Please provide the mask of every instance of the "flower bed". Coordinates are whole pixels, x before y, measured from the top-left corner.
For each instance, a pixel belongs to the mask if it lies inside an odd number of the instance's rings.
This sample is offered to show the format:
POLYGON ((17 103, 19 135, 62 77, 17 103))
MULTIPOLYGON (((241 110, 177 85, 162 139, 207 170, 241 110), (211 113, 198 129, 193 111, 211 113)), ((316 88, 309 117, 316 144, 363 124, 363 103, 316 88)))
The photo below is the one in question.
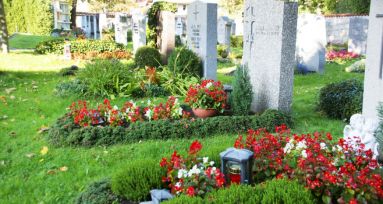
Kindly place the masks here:
POLYGON ((122 109, 115 108, 110 105, 109 101, 105 101, 96 109, 89 110, 86 103, 82 102, 71 104, 70 112, 59 118, 55 124, 51 126, 48 134, 48 138, 51 143, 58 146, 81 146, 110 145, 120 143, 125 143, 136 142, 147 139, 164 139, 177 138, 208 137, 217 134, 235 134, 243 132, 250 128, 255 128, 266 127, 271 131, 271 127, 283 124, 291 124, 291 118, 287 115, 281 112, 274 110, 269 110, 261 115, 241 116, 221 116, 203 119, 188 118, 189 114, 182 110, 172 97, 168 100, 167 105, 150 106, 143 108, 139 107, 131 102, 126 103, 122 109))
POLYGON ((353 59, 356 59, 360 57, 360 55, 356 53, 346 51, 346 50, 337 51, 333 50, 326 52, 326 61, 330 62, 334 62, 339 64, 343 64, 345 61, 353 59))
POLYGON ((364 145, 357 141, 356 147, 346 143, 342 138, 337 143, 332 141, 332 137, 329 133, 325 135, 318 133, 311 134, 293 135, 283 126, 277 129, 278 135, 273 135, 262 129, 249 131, 245 142, 240 135, 233 146, 239 148, 247 148, 254 151, 254 174, 257 182, 270 178, 283 178, 296 179, 312 191, 316 196, 321 197, 325 203, 335 202, 344 203, 365 203, 376 202, 383 198, 383 180, 380 174, 381 168, 375 159, 372 159, 372 150, 364 151, 364 145))

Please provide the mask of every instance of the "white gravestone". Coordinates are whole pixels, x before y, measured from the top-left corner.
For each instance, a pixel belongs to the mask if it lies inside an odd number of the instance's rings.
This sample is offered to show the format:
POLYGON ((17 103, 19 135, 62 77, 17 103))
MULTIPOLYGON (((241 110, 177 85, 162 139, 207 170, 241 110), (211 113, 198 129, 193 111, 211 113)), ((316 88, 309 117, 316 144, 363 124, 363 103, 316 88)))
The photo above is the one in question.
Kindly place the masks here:
POLYGON ((351 52, 364 55, 366 54, 367 44, 368 26, 369 20, 368 22, 368 17, 360 16, 356 17, 350 18, 349 32, 348 47, 348 51, 351 52))
POLYGON ((302 14, 298 16, 297 31, 296 56, 297 63, 299 64, 298 67, 303 71, 318 72, 323 74, 326 60, 326 47, 327 43, 326 28, 326 22, 324 16, 312 14, 302 14))
POLYGON ((231 32, 232 20, 225 16, 222 16, 218 18, 218 22, 217 29, 218 34, 217 39, 219 44, 222 44, 228 46, 226 47, 230 47, 230 38, 231 32))
POLYGON ((181 17, 177 17, 176 22, 176 32, 175 30, 176 35, 181 36, 184 34, 184 25, 181 17))
POLYGON ((141 47, 146 45, 146 16, 145 16, 141 14, 136 14, 132 16, 132 32, 133 48, 134 54, 137 50, 137 49, 141 47))
POLYGON ((295 62, 296 30, 297 22, 298 6, 296 2, 290 2, 271 0, 245 0, 244 25, 244 42, 243 65, 248 67, 249 71, 250 79, 254 93, 251 107, 253 112, 261 112, 267 109, 276 109, 289 112, 291 107, 293 88, 293 82, 295 62))
POLYGON ((129 27, 128 21, 128 17, 126 14, 118 13, 115 16, 115 39, 116 43, 120 43, 124 45, 127 45, 127 34, 129 27))
POLYGON ((371 5, 369 18, 368 37, 367 44, 366 67, 364 83, 363 110, 363 115, 368 118, 378 120, 378 113, 377 109, 380 102, 383 102, 383 36, 383 0, 372 0, 371 5))
POLYGON ((211 79, 216 80, 217 76, 217 4, 213 3, 204 3, 200 1, 196 1, 188 5, 187 26, 187 43, 188 47, 200 56, 202 60, 203 64, 203 77, 206 79, 211 79))

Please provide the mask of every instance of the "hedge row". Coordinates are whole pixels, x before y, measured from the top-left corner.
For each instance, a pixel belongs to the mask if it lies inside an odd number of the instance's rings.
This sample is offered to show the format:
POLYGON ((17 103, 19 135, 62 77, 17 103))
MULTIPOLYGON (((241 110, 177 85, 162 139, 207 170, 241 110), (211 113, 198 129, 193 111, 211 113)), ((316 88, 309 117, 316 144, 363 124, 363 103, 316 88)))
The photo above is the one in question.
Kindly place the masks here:
MULTIPOLYGON (((72 40, 70 41, 71 47, 71 52, 74 53, 78 53, 85 54, 89 52, 95 52, 99 53, 108 52, 120 51, 124 50, 124 46, 121 44, 116 43, 112 41, 92 40, 83 40, 79 39, 81 40, 72 40)), ((57 38, 59 39, 55 39, 44 41, 40 43, 36 46, 35 52, 39 54, 47 54, 52 53, 57 54, 61 54, 63 53, 63 49, 65 42, 65 40, 61 38, 57 38)))
POLYGON ((259 116, 255 115, 251 116, 221 116, 204 119, 187 120, 185 119, 176 121, 162 120, 147 122, 138 122, 130 124, 128 128, 120 127, 97 127, 93 126, 81 128, 73 123, 73 119, 67 115, 59 119, 50 129, 48 135, 48 139, 53 145, 60 146, 83 146, 88 147, 96 145, 111 145, 119 143, 128 143, 137 142, 141 140, 156 139, 173 139, 178 138, 207 137, 219 134, 234 134, 243 133, 250 129, 265 128, 270 131, 274 131, 275 127, 282 124, 286 124, 290 127, 292 123, 290 116, 275 110, 268 110, 259 116))

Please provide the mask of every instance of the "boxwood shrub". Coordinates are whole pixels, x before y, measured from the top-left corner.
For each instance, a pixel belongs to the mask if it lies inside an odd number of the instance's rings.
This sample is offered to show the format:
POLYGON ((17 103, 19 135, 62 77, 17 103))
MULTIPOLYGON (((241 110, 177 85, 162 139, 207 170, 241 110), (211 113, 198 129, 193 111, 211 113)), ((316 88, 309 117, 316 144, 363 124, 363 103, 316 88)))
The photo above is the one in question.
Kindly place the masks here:
POLYGON ((326 86, 320 90, 319 98, 319 102, 318 109, 323 112, 329 117, 332 118, 345 120, 349 120, 353 114, 361 112, 362 108, 363 96, 363 85, 361 82, 354 79, 350 79, 352 80, 348 80, 336 83, 332 83, 326 86))
POLYGON ((129 164, 113 175, 111 183, 112 189, 115 194, 123 197, 130 201, 142 201, 149 200, 150 196, 150 190, 155 189, 161 189, 162 185, 161 177, 165 174, 159 165, 159 162, 154 160, 138 160, 129 164))
POLYGON ((155 48, 147 46, 143 46, 138 49, 137 50, 135 54, 135 60, 137 67, 144 68, 145 68, 145 66, 153 67, 157 67, 161 65, 161 55, 159 51, 155 48))
POLYGON ((66 115, 58 119, 56 123, 52 125, 48 133, 48 139, 53 145, 60 146, 84 146, 88 147, 96 145, 111 145, 119 143, 128 143, 137 142, 141 140, 156 139, 174 139, 178 138, 207 137, 219 134, 233 134, 244 133, 250 128, 254 129, 266 127, 270 131, 274 131, 276 125, 286 124, 291 127, 291 119, 289 115, 276 111, 266 111, 263 115, 241 116, 220 116, 204 119, 187 120, 185 119, 175 121, 163 120, 131 123, 129 127, 99 127, 93 126, 81 128, 73 123, 73 119, 66 115))
POLYGON ((168 68, 173 71, 183 75, 200 76, 202 75, 202 66, 201 59, 194 52, 189 49, 185 47, 179 47, 181 48, 176 48, 171 54, 168 59, 168 68))

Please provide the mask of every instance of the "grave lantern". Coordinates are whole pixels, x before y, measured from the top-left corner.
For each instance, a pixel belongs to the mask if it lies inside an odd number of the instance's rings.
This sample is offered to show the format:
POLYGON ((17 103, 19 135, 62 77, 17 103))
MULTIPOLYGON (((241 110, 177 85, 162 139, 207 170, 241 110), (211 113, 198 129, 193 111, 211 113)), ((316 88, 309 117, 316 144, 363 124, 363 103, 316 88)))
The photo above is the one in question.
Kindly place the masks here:
POLYGON ((225 176, 227 184, 235 183, 240 184, 238 183, 245 184, 249 184, 251 183, 252 159, 254 154, 251 151, 244 149, 229 148, 223 152, 220 153, 221 163, 221 170, 225 176))

